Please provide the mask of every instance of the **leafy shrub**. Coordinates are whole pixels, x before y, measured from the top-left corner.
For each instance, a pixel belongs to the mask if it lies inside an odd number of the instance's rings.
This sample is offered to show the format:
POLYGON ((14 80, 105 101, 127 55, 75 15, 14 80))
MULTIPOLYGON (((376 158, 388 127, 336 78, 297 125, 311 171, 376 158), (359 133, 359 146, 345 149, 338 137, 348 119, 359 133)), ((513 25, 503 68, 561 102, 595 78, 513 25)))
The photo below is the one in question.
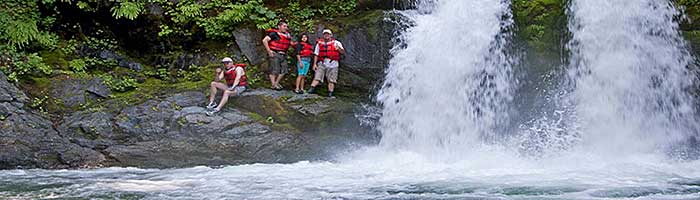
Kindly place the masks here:
POLYGON ((119 79, 114 77, 110 75, 101 75, 103 76, 99 76, 103 79, 103 83, 108 86, 111 90, 119 92, 125 92, 136 88, 137 86, 137 82, 135 79, 127 77, 123 77, 119 79))

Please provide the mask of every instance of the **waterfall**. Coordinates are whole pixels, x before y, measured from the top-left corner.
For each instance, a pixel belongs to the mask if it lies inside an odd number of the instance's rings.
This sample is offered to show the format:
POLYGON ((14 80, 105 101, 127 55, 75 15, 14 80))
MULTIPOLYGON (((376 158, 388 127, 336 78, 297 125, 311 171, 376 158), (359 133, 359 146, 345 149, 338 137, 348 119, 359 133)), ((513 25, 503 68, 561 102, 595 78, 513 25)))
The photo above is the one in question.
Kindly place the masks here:
POLYGON ((666 0, 615 1, 603 0, 571 0, 568 10, 571 39, 567 46, 570 52, 568 68, 557 92, 552 92, 547 101, 548 111, 520 126, 520 131, 510 131, 514 121, 509 113, 517 84, 513 70, 515 59, 507 53, 513 24, 509 1, 487 0, 461 1, 457 0, 419 1, 417 10, 404 13, 412 22, 412 26, 401 33, 402 44, 393 49, 394 56, 387 71, 386 80, 377 97, 383 108, 378 127, 383 136, 380 147, 386 150, 407 150, 434 157, 453 158, 495 141, 523 152, 537 154, 575 149, 602 155, 620 155, 666 151, 697 135, 696 103, 689 91, 697 81, 691 69, 693 59, 679 33, 677 20, 679 13, 672 3, 666 0))
POLYGON ((379 128, 383 135, 380 147, 391 150, 409 150, 427 155, 448 157, 452 154, 459 154, 484 143, 498 138, 496 130, 508 122, 508 105, 512 98, 512 91, 515 80, 512 76, 512 67, 513 59, 505 53, 509 38, 511 34, 508 30, 514 23, 509 9, 510 1, 490 0, 442 0, 438 1, 419 1, 417 10, 405 14, 414 24, 401 35, 404 45, 397 45, 387 73, 385 82, 376 98, 383 106, 382 116, 379 121, 379 128))
POLYGON ((571 52, 571 61, 568 79, 575 89, 570 97, 575 107, 574 112, 579 124, 582 140, 590 150, 616 154, 652 152, 685 139, 696 132, 695 102, 687 90, 693 86, 695 78, 688 69, 692 63, 692 59, 678 30, 678 25, 674 18, 680 14, 672 3, 666 0, 573 0, 569 8, 569 28, 573 36, 568 46, 571 52))

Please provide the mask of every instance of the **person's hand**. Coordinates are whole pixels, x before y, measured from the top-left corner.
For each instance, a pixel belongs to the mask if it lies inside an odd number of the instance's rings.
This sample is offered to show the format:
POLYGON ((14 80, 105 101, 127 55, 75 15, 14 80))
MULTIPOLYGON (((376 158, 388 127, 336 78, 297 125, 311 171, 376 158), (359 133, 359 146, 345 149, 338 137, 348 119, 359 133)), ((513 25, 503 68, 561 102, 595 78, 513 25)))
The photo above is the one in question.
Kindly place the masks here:
POLYGON ((269 57, 274 57, 274 52, 271 50, 269 50, 268 53, 269 57))
POLYGON ((222 69, 220 68, 216 68, 215 72, 216 72, 217 75, 222 72, 222 69))

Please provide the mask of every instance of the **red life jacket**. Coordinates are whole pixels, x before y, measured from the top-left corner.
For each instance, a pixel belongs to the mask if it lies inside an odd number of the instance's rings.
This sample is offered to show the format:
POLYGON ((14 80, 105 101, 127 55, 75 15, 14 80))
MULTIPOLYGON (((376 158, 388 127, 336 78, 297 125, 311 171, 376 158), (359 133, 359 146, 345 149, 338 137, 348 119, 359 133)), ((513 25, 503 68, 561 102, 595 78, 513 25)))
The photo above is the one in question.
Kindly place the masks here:
POLYGON ((321 39, 317 42, 319 46, 319 55, 317 55, 323 59, 328 58, 332 60, 339 61, 340 59, 340 51, 336 49, 335 44, 335 40, 333 39, 329 40, 331 41, 326 42, 325 43, 323 39, 321 39))
POLYGON ((280 39, 276 40, 270 40, 268 44, 270 49, 274 51, 287 51, 287 50, 291 44, 291 36, 287 33, 280 32, 279 30, 275 29, 270 29, 266 31, 268 35, 273 32, 276 32, 280 39))
MULTIPOLYGON (((226 71, 224 75, 226 82, 229 87, 233 86, 234 83, 237 75, 236 68, 240 67, 244 69, 245 70, 246 65, 244 64, 234 64, 236 65, 232 68, 226 69, 226 71)), ((237 86, 247 86, 247 77, 244 73, 243 77, 242 75, 237 86)))
POLYGON ((311 45, 306 42, 301 42, 302 48, 299 54, 302 57, 309 57, 313 55, 313 49, 312 45, 311 45))

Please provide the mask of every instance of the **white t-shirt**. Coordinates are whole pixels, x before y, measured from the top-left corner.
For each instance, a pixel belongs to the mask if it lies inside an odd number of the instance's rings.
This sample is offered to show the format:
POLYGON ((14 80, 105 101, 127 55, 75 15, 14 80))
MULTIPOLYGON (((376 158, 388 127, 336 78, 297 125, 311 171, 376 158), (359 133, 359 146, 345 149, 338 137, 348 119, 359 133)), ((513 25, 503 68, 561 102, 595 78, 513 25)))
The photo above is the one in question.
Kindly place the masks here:
MULTIPOLYGON (((339 66, 338 62, 327 58, 319 62, 320 65, 321 63, 327 68, 336 68, 339 66)), ((337 40, 334 40, 334 45, 336 49, 340 50, 344 49, 342 43, 337 40)), ((319 44, 316 44, 314 52, 315 55, 319 55, 320 49, 319 44)))

